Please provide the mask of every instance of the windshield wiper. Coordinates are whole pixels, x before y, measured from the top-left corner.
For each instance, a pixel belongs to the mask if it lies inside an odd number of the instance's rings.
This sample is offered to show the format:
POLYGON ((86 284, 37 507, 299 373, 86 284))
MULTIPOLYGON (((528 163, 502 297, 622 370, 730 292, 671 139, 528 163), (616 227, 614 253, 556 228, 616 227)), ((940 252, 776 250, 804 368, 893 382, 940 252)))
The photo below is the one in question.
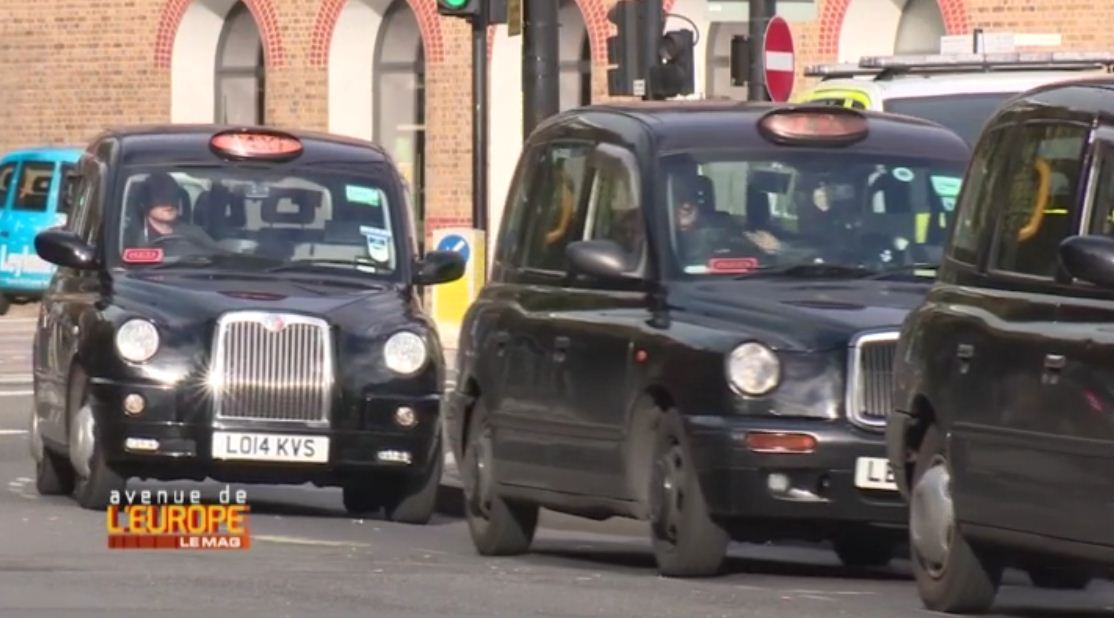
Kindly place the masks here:
POLYGON ((866 278, 873 279, 880 279, 899 274, 910 273, 916 277, 929 277, 934 278, 939 268, 939 264, 933 263, 915 263, 913 264, 901 265, 883 269, 883 270, 866 278))
POLYGON ((876 274, 877 271, 868 268, 838 264, 816 263, 801 263, 784 266, 778 266, 760 267, 753 272, 735 277, 739 279, 746 279, 765 276, 813 277, 826 278, 861 278, 876 274))
POLYGON ((365 267, 373 269, 376 274, 381 272, 374 263, 368 260, 351 259, 349 260, 322 258, 294 260, 264 270, 269 273, 296 270, 300 270, 315 269, 322 266, 329 267, 343 266, 348 268, 357 267, 365 267))

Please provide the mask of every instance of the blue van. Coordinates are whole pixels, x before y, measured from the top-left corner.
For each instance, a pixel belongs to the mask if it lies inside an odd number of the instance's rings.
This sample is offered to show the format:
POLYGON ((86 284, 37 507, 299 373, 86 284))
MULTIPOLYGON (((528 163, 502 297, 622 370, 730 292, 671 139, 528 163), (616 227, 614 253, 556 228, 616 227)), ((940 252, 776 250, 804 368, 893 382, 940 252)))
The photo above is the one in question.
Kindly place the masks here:
POLYGON ((55 268, 37 256, 33 241, 39 232, 65 223, 67 214, 66 202, 63 198, 65 180, 80 158, 81 149, 37 148, 9 152, 0 159, 0 314, 5 313, 11 301, 20 302, 36 300, 46 288, 55 268))

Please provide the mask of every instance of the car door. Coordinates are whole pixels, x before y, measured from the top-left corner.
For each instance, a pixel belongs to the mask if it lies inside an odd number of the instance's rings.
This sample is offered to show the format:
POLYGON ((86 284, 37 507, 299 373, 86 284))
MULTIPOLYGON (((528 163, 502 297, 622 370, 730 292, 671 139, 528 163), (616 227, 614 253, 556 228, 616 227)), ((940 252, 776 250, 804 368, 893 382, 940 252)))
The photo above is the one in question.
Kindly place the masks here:
MULTIPOLYGON (((566 291, 564 306, 552 316, 556 335, 568 342, 568 352, 552 357, 560 417, 570 423, 562 430, 568 436, 554 443, 554 457, 568 473, 558 479, 560 491, 622 499, 631 498, 623 480, 624 442, 632 400, 631 371, 641 328, 650 318, 646 293, 639 282, 605 281, 574 274, 566 291)), ((626 147, 604 143, 595 148, 589 164, 591 181, 583 237, 587 240, 605 239, 617 243, 626 253, 633 271, 645 277, 650 263, 647 247, 645 217, 638 160, 634 152, 626 147)))
POLYGON ((573 140, 557 140, 548 144, 538 171, 537 187, 524 211, 523 240, 515 253, 513 271, 506 274, 507 284, 494 338, 504 350, 502 393, 495 423, 494 451, 508 483, 553 490, 560 465, 555 455, 567 437, 571 420, 560 406, 554 405, 559 398, 559 386, 555 373, 555 359, 560 362, 568 351, 568 339, 556 333, 552 316, 565 306, 567 297, 567 261, 564 247, 579 237, 582 230, 588 156, 592 150, 592 143, 573 140))
POLYGON ((1055 337, 1063 286, 1058 280, 1058 245, 1072 234, 1079 211, 1082 159, 1090 131, 1087 124, 1066 119, 1027 121, 1019 127, 1001 191, 1004 201, 996 211, 993 236, 987 261, 988 287, 983 303, 989 317, 991 357, 980 360, 990 369, 986 384, 993 384, 991 414, 973 417, 955 427, 963 452, 956 460, 957 468, 968 467, 962 499, 979 506, 976 516, 992 526, 1041 533, 1056 533, 1064 517, 1064 481, 1068 477, 1070 450, 1078 445, 1060 430, 1063 391, 1059 380, 1065 352, 1055 337))
MULTIPOLYGON (((1032 468, 1031 473, 1038 474, 1046 489, 1055 491, 1055 508, 1050 508, 1042 527, 1045 533, 1084 542, 1114 546, 1114 528, 1109 524, 1114 518, 1114 393, 1111 377, 1114 360, 1114 290, 1100 288, 1081 281, 1070 281, 1064 276, 1066 286, 1062 288, 1056 328, 1050 335, 1044 358, 1045 368, 1041 387, 1047 407, 1038 430, 1045 435, 1039 439, 1047 469, 1032 468)), ((1081 217, 1084 233, 1114 237, 1114 129, 1106 127, 1096 133, 1081 217)))

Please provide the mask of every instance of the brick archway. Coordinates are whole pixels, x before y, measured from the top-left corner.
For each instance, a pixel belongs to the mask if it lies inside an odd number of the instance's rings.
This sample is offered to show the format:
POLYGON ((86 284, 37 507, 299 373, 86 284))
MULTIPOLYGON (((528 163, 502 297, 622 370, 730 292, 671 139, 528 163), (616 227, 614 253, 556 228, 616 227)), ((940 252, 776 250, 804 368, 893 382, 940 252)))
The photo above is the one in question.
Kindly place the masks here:
MULTIPOLYGON (((316 18, 310 45, 310 65, 317 67, 327 66, 333 34, 343 8, 347 2, 356 0, 323 0, 316 18)), ((416 17, 422 37, 426 64, 439 63, 443 59, 444 51, 443 37, 440 26, 440 17, 437 11, 436 0, 406 0, 416 17)))
MULTIPOLYGON (((852 0, 826 0, 820 14, 819 52, 822 57, 834 57, 838 55, 840 37, 845 17, 852 0)), ((945 29, 948 34, 959 34, 966 33, 970 28, 970 16, 966 0, 937 0, 944 21, 945 29)))
MULTIPOLYGON (((284 50, 273 0, 242 0, 252 15, 259 30, 264 50, 264 62, 267 67, 278 67, 284 65, 284 50)), ((157 68, 170 69, 175 39, 183 18, 191 3, 200 0, 166 0, 161 11, 155 46, 154 62, 157 68)))

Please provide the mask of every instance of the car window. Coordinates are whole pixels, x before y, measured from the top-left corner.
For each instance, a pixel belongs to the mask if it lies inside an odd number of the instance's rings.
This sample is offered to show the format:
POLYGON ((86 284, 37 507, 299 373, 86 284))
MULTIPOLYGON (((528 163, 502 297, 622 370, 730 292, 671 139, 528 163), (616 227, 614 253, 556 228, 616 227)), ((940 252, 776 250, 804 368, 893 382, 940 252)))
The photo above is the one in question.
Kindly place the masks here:
POLYGON ((595 153, 595 167, 589 200, 588 215, 584 238, 613 240, 628 253, 633 263, 639 263, 645 244, 645 228, 640 206, 639 177, 637 170, 637 161, 633 153, 627 150, 604 144, 595 153))
POLYGON ((68 193, 72 197, 71 191, 75 188, 71 186, 75 179, 72 175, 76 166, 70 163, 62 163, 61 170, 59 175, 60 183, 60 188, 58 198, 57 213, 69 215, 73 205, 67 197, 68 193))
POLYGON ((537 192, 545 177, 545 171, 542 165, 544 161, 544 149, 535 147, 522 155, 516 169, 515 176, 502 217, 501 226, 492 272, 492 279, 501 277, 504 265, 515 265, 521 252, 521 243, 523 236, 523 229, 529 221, 528 216, 532 198, 537 192))
POLYGON ((14 163, 9 163, 0 167, 0 209, 6 206, 10 188, 11 188, 16 166, 14 163))
POLYGON ((793 264, 819 263, 880 270, 899 266, 939 262, 966 161, 932 159, 910 154, 886 154, 801 148, 754 153, 717 150, 687 152, 665 157, 668 224, 676 266, 689 275, 712 275, 740 273, 793 264))
POLYGON ((996 197, 1000 197, 997 187, 997 182, 1002 176, 1009 133, 1007 129, 997 128, 988 132, 981 140, 977 146, 964 181, 966 188, 961 195, 956 220, 950 245, 950 257, 958 261, 970 264, 976 264, 980 238, 989 212, 996 197))
POLYGON ((986 124, 1006 99, 1016 93, 1000 92, 998 93, 982 93, 954 94, 943 96, 896 98, 886 99, 883 106, 885 111, 926 119, 940 124, 956 132, 970 144, 975 144, 986 124))
POLYGON ((1073 216, 1079 204, 1078 193, 1083 152, 1090 130, 1084 126, 1061 123, 1041 123, 1024 125, 1012 149, 1008 170, 1001 186, 1005 202, 997 221, 991 267, 997 270, 1049 278, 1055 277, 1058 266, 1058 246, 1063 239, 1073 234, 1073 216))
POLYGON ((586 144, 554 144, 548 150, 541 164, 543 172, 542 184, 532 200, 527 216, 529 229, 527 233, 522 264, 525 268, 541 270, 563 272, 567 270, 566 246, 572 241, 581 237, 580 226, 582 219, 586 182, 587 160, 592 148, 586 144))
POLYGON ((1092 200, 1091 221, 1087 232, 1114 238, 1114 145, 1104 142, 1099 142, 1095 174, 1095 188, 1092 200))
POLYGON ((12 206, 13 210, 40 212, 45 212, 47 208, 47 201, 55 167, 53 163, 45 162, 25 162, 14 185, 18 189, 12 206))

